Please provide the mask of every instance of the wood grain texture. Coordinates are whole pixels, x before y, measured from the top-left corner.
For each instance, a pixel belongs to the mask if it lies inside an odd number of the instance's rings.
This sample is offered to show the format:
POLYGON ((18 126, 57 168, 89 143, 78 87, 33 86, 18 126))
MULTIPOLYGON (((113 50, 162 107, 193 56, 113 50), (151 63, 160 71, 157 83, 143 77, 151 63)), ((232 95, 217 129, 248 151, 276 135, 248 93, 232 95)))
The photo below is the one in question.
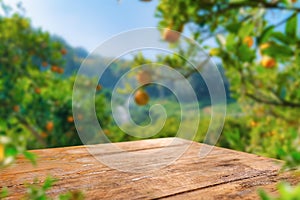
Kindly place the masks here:
MULTIPOLYGON (((286 180, 296 184, 300 179, 290 173, 278 174, 281 163, 277 160, 262 157, 255 155, 214 147, 211 153, 204 158, 199 158, 199 152, 200 148, 211 148, 207 145, 201 144, 193 142, 180 158, 173 163, 158 170, 149 171, 149 166, 155 166, 160 164, 162 157, 167 156, 168 152, 173 152, 186 145, 188 141, 176 138, 165 138, 130 142, 116 143, 117 146, 129 152, 135 152, 148 154, 154 152, 153 157, 148 161, 139 166, 140 173, 123 172, 109 167, 103 164, 90 154, 84 146, 38 150, 31 151, 38 155, 38 165, 35 167, 28 161, 22 157, 18 158, 17 162, 9 168, 0 171, 0 187, 8 187, 11 195, 8 199, 21 199, 26 190, 23 183, 32 183, 35 177, 39 179, 41 184, 46 177, 50 175, 58 180, 52 189, 48 192, 51 197, 72 190, 80 190, 84 192, 86 199, 258 199, 257 193, 257 189, 262 187, 271 192, 275 191, 276 184, 281 180, 286 180), (167 151, 160 151, 162 149, 167 149, 167 151), (141 171, 143 167, 144 165, 145 171, 141 171), (154 154, 159 151, 161 154, 154 154), (170 145, 174 141, 174 145, 170 145)), ((123 155, 119 152, 111 151, 105 144, 90 146, 94 148, 106 153, 103 156, 111 157, 116 156, 122 157, 123 155)), ((125 165, 134 169, 137 161, 127 160, 125 163, 122 159, 116 166, 120 166, 125 165)))

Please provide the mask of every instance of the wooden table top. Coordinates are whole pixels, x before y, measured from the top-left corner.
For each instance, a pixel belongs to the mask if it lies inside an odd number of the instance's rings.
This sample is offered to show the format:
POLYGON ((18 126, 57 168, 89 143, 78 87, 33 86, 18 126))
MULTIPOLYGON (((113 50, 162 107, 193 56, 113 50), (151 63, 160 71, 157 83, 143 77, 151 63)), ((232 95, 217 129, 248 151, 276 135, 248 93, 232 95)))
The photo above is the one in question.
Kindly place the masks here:
MULTIPOLYGON (((41 184, 46 177, 50 175, 58 180, 52 188, 48 192, 51 197, 72 190, 81 190, 87 199, 208 199, 258 199, 257 189, 261 187, 265 188, 269 192, 275 192, 276 184, 281 180, 289 181, 295 184, 298 182, 297 178, 290 173, 278 173, 281 163, 276 160, 246 153, 216 147, 204 158, 199 157, 199 150, 205 148, 211 148, 207 145, 192 142, 191 146, 185 151, 181 157, 171 164, 155 170, 149 170, 149 166, 161 161, 161 159, 153 160, 149 163, 145 162, 139 165, 139 174, 134 171, 126 172, 111 168, 103 164, 88 152, 87 148, 83 146, 37 150, 31 151, 38 155, 38 165, 34 167, 29 161, 22 157, 18 158, 17 162, 11 166, 5 169, 0 171, 0 187, 7 187, 10 193, 9 199, 20 199, 24 194, 26 190, 24 183, 33 183, 34 179, 38 178, 41 184), (145 168, 144 172, 140 169, 145 168)), ((163 149, 167 148, 169 152, 174 152, 189 142, 185 140, 176 138, 163 138, 161 139, 146 140, 131 142, 115 143, 113 144, 129 152, 136 152, 140 153, 151 152, 158 152, 163 149), (176 145, 170 145, 171 141, 176 141, 176 145)), ((132 170, 137 166, 136 162, 130 160, 120 159, 117 166, 126 165, 126 169, 132 165, 132 170)), ((107 150, 105 156, 109 157, 118 156, 122 158, 122 153, 107 150)), ((104 152, 106 152, 106 144, 102 144, 92 146, 104 152)), ((164 153, 153 153, 152 157, 162 158, 164 153)))

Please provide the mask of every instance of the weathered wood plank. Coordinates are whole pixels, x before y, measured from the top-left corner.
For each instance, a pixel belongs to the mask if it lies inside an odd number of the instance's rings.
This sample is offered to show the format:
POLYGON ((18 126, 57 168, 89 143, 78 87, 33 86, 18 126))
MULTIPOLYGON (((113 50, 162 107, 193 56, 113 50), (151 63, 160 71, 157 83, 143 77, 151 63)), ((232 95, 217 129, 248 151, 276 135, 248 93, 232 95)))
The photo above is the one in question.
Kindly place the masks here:
MULTIPOLYGON (((88 199, 158 199, 162 198, 173 199, 257 199, 256 188, 263 186, 272 191, 279 180, 283 179, 287 179, 293 182, 297 182, 297 178, 288 174, 277 175, 280 168, 280 162, 276 160, 245 153, 215 147, 211 153, 203 159, 198 156, 200 148, 210 148, 206 145, 197 143, 193 143, 180 159, 168 166, 156 171, 146 171, 143 173, 136 173, 124 172, 109 168, 90 155, 85 147, 74 147, 39 150, 32 151, 39 155, 38 166, 34 167, 26 160, 20 156, 17 163, 7 169, 0 171, 0 187, 8 187, 12 195, 7 199, 18 199, 25 193, 24 182, 31 183, 36 176, 43 181, 49 174, 59 180, 49 192, 50 195, 55 196, 59 193, 71 190, 82 190, 88 199)), ((176 139, 175 145, 169 145, 175 138, 165 138, 163 139, 147 140, 132 142, 117 143, 118 146, 126 151, 144 153, 154 153, 163 148, 167 148, 167 151, 161 151, 159 155, 149 160, 145 160, 143 167, 146 169, 159 163, 163 157, 167 157, 169 152, 175 151, 188 143, 181 139, 176 139)), ((105 152, 105 156, 109 157, 118 156, 122 156, 103 145, 94 145, 93 148, 97 149, 101 148, 101 152, 105 152)), ((136 161, 129 160, 126 162, 120 162, 115 165, 117 165, 135 168, 136 161)))

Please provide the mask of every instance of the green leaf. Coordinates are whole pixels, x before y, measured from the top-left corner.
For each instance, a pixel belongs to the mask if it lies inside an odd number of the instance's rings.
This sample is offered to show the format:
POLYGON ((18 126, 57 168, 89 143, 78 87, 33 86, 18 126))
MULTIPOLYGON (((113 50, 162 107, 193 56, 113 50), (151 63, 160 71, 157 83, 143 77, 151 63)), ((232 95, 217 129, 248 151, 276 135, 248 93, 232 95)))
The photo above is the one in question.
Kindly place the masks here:
POLYGON ((234 34, 230 34, 232 33, 228 34, 227 38, 226 39, 226 47, 228 51, 233 50, 234 50, 236 45, 236 40, 235 42, 236 35, 234 34))
POLYGON ((264 190, 260 189, 258 192, 261 199, 262 200, 271 200, 271 199, 264 190))
POLYGON ((279 184, 278 187, 278 191, 281 197, 284 197, 286 199, 292 199, 290 198, 291 196, 292 187, 287 183, 283 182, 279 184))
POLYGON ((281 3, 286 6, 289 6, 291 3, 291 1, 289 0, 282 0, 281 3))
POLYGON ((44 190, 50 189, 56 181, 54 178, 48 177, 47 177, 42 187, 44 190))
POLYGON ((22 154, 29 160, 30 160, 33 165, 36 165, 36 158, 37 158, 36 154, 31 153, 31 152, 26 151, 22 154))
POLYGON ((234 23, 227 25, 226 28, 229 32, 236 33, 237 33, 240 28, 240 23, 234 23))
POLYGON ((8 146, 10 147, 6 147, 5 151, 5 155, 8 157, 11 156, 15 157, 19 152, 17 150, 14 146, 8 146))
POLYGON ((284 34, 281 32, 272 32, 270 36, 270 37, 275 39, 276 40, 285 44, 289 44, 290 43, 290 39, 284 34))
POLYGON ((295 152, 291 152, 291 155, 294 160, 298 162, 300 161, 300 152, 294 151, 295 152))
POLYGON ((273 44, 271 48, 268 48, 262 51, 263 53, 264 54, 265 54, 277 59, 284 58, 282 57, 288 58, 292 56, 293 56, 294 53, 290 47, 286 45, 283 45, 273 44))
POLYGON ((244 45, 239 46, 238 50, 237 54, 238 52, 238 56, 241 61, 245 62, 249 62, 253 60, 255 56, 254 55, 253 51, 247 46, 243 44, 244 45))
POLYGON ((280 145, 279 144, 276 150, 276 152, 279 157, 280 158, 284 158, 286 156, 286 152, 284 151, 280 145))
POLYGON ((0 199, 8 197, 9 192, 8 191, 7 187, 5 187, 1 189, 0 194, 0 199))
POLYGON ((295 39, 297 35, 297 14, 295 15, 287 21, 285 29, 285 32, 287 36, 288 37, 292 39, 295 39))
POLYGON ((273 26, 270 26, 266 28, 258 39, 258 44, 261 44, 266 42, 270 39, 269 38, 274 30, 275 26, 271 25, 273 26))
POLYGON ((259 74, 263 74, 267 71, 266 70, 265 68, 260 66, 259 64, 256 68, 256 70, 259 74))
POLYGON ((243 23, 243 25, 240 29, 238 35, 240 36, 238 37, 244 38, 251 35, 254 29, 254 24, 252 23, 243 23))

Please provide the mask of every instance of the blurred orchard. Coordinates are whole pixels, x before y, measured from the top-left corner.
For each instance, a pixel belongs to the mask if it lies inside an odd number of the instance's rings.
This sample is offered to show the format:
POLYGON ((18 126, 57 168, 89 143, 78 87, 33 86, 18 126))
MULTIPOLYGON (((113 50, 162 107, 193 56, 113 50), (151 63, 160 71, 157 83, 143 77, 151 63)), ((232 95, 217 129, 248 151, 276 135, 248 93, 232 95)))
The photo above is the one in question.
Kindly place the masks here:
MULTIPOLYGON (((298 1, 286 0, 270 1, 266 0, 160 0, 155 14, 160 20, 158 27, 163 28, 162 37, 180 54, 177 43, 181 33, 187 33, 195 40, 214 58, 218 59, 228 82, 228 114, 221 137, 218 142, 219 146, 285 160, 288 167, 297 167, 300 162, 299 140, 300 96, 300 37, 298 20, 300 9, 298 1), (215 42, 205 43, 208 39, 215 42), (179 33, 175 34, 171 30, 175 30, 179 33), (273 19, 275 15, 280 17, 273 19)), ((23 15, 13 11, 0 0, 5 14, 0 15, 0 161, 3 166, 10 164, 21 153, 34 162, 36 156, 26 150, 30 149, 78 145, 82 144, 77 133, 72 112, 72 93, 76 72, 87 54, 86 50, 71 47, 63 39, 49 34, 41 29, 32 26, 30 20, 23 15)), ((108 105, 112 90, 108 82, 117 79, 124 69, 122 67, 129 64, 124 61, 115 71, 111 71, 108 78, 95 88, 97 116, 106 136, 113 142, 133 140, 137 139, 125 134, 114 124, 108 105)), ((148 109, 147 105, 158 100, 147 85, 135 93, 135 100, 139 107, 135 114, 143 112, 148 109)), ((186 63, 171 55, 163 55, 158 59, 163 63, 178 70, 188 78, 193 76, 194 71, 185 68, 186 63)), ((202 114, 208 116, 200 122, 196 141, 202 142, 210 120, 210 104, 199 103, 202 114)), ((180 122, 171 116, 167 120, 165 126, 155 137, 166 137, 175 136, 180 122)), ((151 75, 143 70, 136 77, 139 82, 143 84, 151 81, 151 75)), ((146 60, 141 53, 134 58, 134 64, 145 64, 146 60)), ((91 83, 90 77, 82 77, 82 87, 89 87, 91 83)), ((91 65, 101 61, 91 59, 91 65)), ((77 116, 77 120, 85 120, 83 116, 77 116)), ((169 105, 172 111, 175 106, 169 105)))
MULTIPOLYGON (((72 111, 72 93, 75 76, 65 74, 64 70, 66 62, 66 58, 69 53, 64 44, 40 29, 33 28, 30 22, 30 20, 18 14, 8 14, 10 15, 0 16, 0 100, 1 104, 0 111, 0 162, 4 165, 10 164, 18 154, 23 154, 34 162, 34 155, 26 151, 28 149, 52 147, 76 145, 81 144, 74 125, 74 121, 72 111)), ((104 107, 104 98, 97 94, 96 101, 98 114, 101 115, 104 107)), ((101 123, 108 123, 109 116, 98 116, 101 123)), ((81 84, 88 86, 89 82, 88 78, 81 84)), ((4 7, 5 11, 9 10, 9 7, 4 7)))
MULTIPOLYGON (((163 33, 164 38, 172 43, 176 42, 176 36, 169 33, 169 28, 181 32, 190 32, 193 39, 202 44, 212 57, 220 59, 230 86, 230 94, 236 103, 228 105, 228 114, 222 135, 218 143, 220 146, 286 160, 289 167, 297 167, 300 163, 299 139, 300 131, 300 54, 299 7, 300 2, 291 0, 278 0, 274 1, 264 0, 174 0, 160 0, 157 8, 156 15, 160 20, 159 27, 167 27, 163 33), (235 116, 231 115, 232 111, 236 112, 236 107, 242 115, 235 116), (213 39, 215 43, 204 43, 209 39, 213 39)), ((170 63, 171 56, 165 57, 165 63, 170 63)))

